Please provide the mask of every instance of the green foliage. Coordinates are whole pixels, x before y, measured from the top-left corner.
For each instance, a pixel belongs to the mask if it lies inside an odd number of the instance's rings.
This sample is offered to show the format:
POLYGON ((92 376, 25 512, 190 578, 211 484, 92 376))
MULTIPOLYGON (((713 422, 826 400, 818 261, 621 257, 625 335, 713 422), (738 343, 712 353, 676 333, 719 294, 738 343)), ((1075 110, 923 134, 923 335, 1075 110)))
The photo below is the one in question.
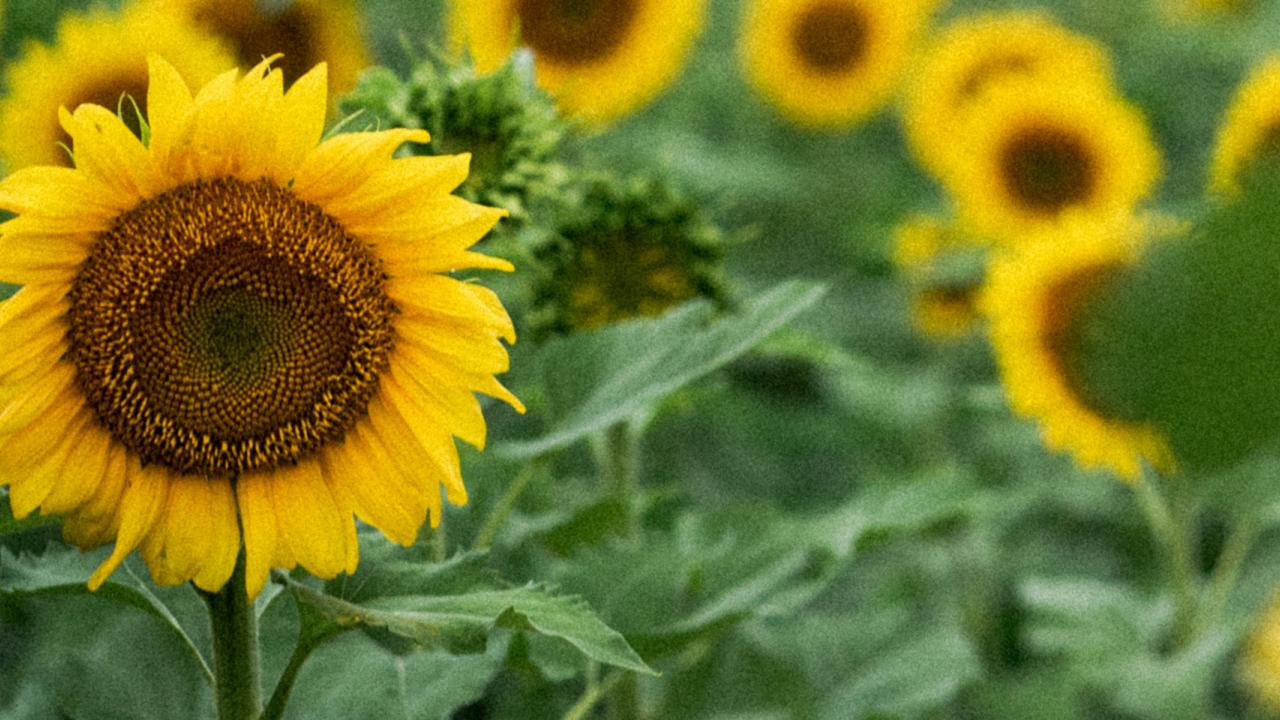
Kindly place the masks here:
POLYGON ((530 457, 565 447, 645 409, 650 404, 745 353, 817 300, 824 290, 814 283, 786 282, 758 295, 733 314, 713 319, 713 310, 708 304, 693 304, 656 319, 636 320, 596 331, 554 340, 531 361, 529 369, 545 388, 549 429, 534 439, 504 442, 496 451, 514 457, 530 457))
POLYGON ((327 635, 358 627, 384 630, 413 642, 416 648, 426 650, 440 649, 455 654, 471 654, 483 651, 488 636, 495 629, 529 631, 564 640, 593 660, 640 672, 652 672, 618 634, 601 623, 584 603, 575 598, 554 595, 544 587, 533 585, 513 589, 476 591, 454 595, 399 594, 369 598, 361 605, 319 592, 295 581, 285 580, 301 608, 305 634, 327 635))

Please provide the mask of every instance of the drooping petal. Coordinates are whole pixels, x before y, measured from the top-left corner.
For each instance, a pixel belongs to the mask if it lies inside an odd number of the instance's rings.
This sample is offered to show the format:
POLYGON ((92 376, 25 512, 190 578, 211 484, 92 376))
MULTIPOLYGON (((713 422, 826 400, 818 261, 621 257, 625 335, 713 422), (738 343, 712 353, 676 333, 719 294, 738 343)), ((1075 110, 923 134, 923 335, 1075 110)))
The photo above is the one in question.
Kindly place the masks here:
POLYGON ((126 473, 127 481, 118 511, 120 525, 113 552, 94 573, 88 582, 89 590, 97 590, 151 531, 167 500, 170 480, 165 469, 156 467, 142 467, 137 459, 130 457, 126 473))

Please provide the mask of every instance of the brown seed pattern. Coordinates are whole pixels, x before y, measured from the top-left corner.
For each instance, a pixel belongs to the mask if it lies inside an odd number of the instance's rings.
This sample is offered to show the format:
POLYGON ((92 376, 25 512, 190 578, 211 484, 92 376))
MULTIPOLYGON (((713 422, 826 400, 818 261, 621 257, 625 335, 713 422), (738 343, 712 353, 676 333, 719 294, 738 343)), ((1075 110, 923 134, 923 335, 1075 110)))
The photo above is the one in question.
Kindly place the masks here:
POLYGON ((294 462, 344 434, 364 413, 392 349, 394 307, 383 290, 384 276, 379 260, 321 209, 264 180, 251 183, 224 178, 192 182, 146 201, 120 216, 95 242, 71 289, 70 346, 80 388, 108 431, 147 462, 161 464, 177 472, 228 476, 294 462))

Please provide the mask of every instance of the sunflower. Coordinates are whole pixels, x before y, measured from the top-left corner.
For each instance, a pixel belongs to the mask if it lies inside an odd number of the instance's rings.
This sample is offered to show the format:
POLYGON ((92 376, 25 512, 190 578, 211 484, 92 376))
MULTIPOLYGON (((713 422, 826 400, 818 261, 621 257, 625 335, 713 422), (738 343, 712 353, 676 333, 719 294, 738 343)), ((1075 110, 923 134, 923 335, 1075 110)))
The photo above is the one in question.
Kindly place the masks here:
POLYGON ((271 567, 302 566, 321 578, 352 571, 358 562, 353 513, 399 543, 412 543, 425 518, 439 522, 442 484, 450 503, 466 502, 453 435, 481 447, 486 426, 473 390, 522 406, 493 376, 509 363, 500 339, 515 340, 509 317, 493 292, 447 275, 458 268, 511 269, 508 263, 466 250, 504 214, 449 194, 466 176, 469 156, 390 158, 401 144, 429 140, 420 129, 341 134, 321 142, 327 98, 325 66, 319 65, 283 93, 282 73, 265 60, 242 78, 230 70, 193 95, 173 67, 153 55, 147 101, 152 133, 146 146, 112 112, 92 104, 60 115, 73 144, 75 168, 31 167, 0 180, 0 206, 17 214, 0 227, 0 279, 25 286, 0 308, 0 331, 12 350, 0 358, 0 481, 9 484, 13 512, 65 514, 64 535, 85 549, 115 540, 115 549, 89 581, 94 589, 137 547, 159 583, 193 582, 210 592, 226 584, 243 541, 249 593, 260 591, 271 567))
POLYGON ((1105 468, 1128 480, 1137 480, 1144 462, 1166 472, 1173 468, 1171 454, 1162 438, 1150 425, 1108 406, 1080 375, 1073 349, 1083 311, 1139 260, 1144 246, 1159 235, 1155 224, 1136 220, 1111 221, 1077 216, 1055 230, 1027 244, 1020 252, 1007 252, 992 263, 981 302, 990 322, 991 339, 1009 402, 1016 412, 1039 423, 1043 440, 1050 449, 1068 451, 1083 469, 1105 468))
POLYGON ((981 252, 982 243, 976 238, 963 232, 952 222, 928 215, 915 215, 902 222, 894 231, 894 263, 908 283, 910 315, 914 328, 925 336, 940 340, 950 340, 968 335, 976 326, 981 317, 977 304, 983 274, 981 263, 964 263, 976 252, 981 252))
POLYGON ((747 76, 759 91, 795 122, 814 127, 846 127, 854 124, 885 104, 896 89, 935 3, 928 0, 905 0, 896 3, 877 0, 755 0, 747 11, 740 49, 747 76))
POLYGON ((264 57, 279 53, 284 54, 279 63, 287 82, 293 81, 314 65, 324 61, 329 66, 330 88, 335 95, 353 88, 361 70, 370 64, 369 52, 363 40, 363 20, 354 0, 290 0, 284 3, 259 0, 144 0, 148 6, 177 10, 196 25, 229 42, 242 66, 253 66, 264 57))
POLYGON ((1139 111, 1106 89, 1073 82, 1051 82, 1042 77, 1006 81, 989 89, 962 126, 964 152, 942 178, 962 217, 978 232, 1006 242, 1017 242, 1026 235, 1051 228, 1068 212, 1106 218, 1131 211, 1150 191, 1160 173, 1160 154, 1139 111))
POLYGON ((1242 681, 1259 703, 1273 713, 1280 713, 1280 594, 1273 594, 1272 598, 1256 620, 1240 657, 1239 674, 1242 681))
POLYGON ((1280 163, 1280 54, 1273 54, 1254 68, 1238 90, 1219 131, 1211 162, 1210 189, 1216 193, 1229 196, 1239 194, 1241 177, 1257 163, 1280 163))
MULTIPOLYGON (((35 43, 28 45, 20 59, 6 66, 3 83, 8 87, 7 97, 0 101, 0 152, 10 170, 37 164, 68 164, 67 153, 58 145, 68 140, 58 123, 59 108, 93 102, 115 110, 126 93, 141 106, 147 82, 147 53, 155 52, 169 59, 187 81, 202 85, 235 61, 222 43, 199 32, 173 13, 129 5, 119 12, 97 9, 81 14, 66 14, 58 26, 55 43, 51 46, 35 43)), ((132 107, 126 103, 124 116, 137 127, 132 107)))
POLYGON ((723 235, 699 206, 657 178, 620 179, 603 176, 587 180, 585 188, 565 199, 554 235, 534 250, 543 276, 536 285, 530 326, 540 335, 592 329, 636 317, 659 315, 683 302, 701 297, 721 306, 726 303, 721 268, 724 252, 723 235))
POLYGON ((1009 77, 1030 76, 1064 79, 1109 88, 1112 83, 1110 61, 1104 49, 1091 40, 1061 27, 1046 14, 1037 10, 976 15, 954 22, 932 43, 918 69, 913 71, 903 107, 903 123, 914 154, 922 165, 935 175, 945 174, 943 168, 965 145, 956 142, 957 118, 973 106, 986 88, 1009 77))
POLYGON ((480 73, 492 72, 504 64, 519 43, 532 51, 537 83, 557 98, 559 106, 566 114, 591 124, 603 124, 632 112, 658 95, 677 76, 704 22, 705 0, 453 0, 449 24, 453 46, 469 50, 480 73))

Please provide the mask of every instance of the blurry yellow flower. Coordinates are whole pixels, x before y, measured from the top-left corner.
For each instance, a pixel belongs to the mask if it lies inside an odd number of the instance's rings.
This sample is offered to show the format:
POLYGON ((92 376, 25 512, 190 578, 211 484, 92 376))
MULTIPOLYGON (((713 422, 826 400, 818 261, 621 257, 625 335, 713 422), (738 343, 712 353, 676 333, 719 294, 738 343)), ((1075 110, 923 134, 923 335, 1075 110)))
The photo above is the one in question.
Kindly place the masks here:
POLYGON ((1106 217, 1127 213, 1150 192, 1159 175, 1161 159, 1144 120, 1136 109, 1104 88, 1039 78, 1010 81, 991 87, 960 129, 965 153, 949 166, 942 180, 955 201, 960 215, 978 232, 1006 242, 1020 242, 1024 236, 1051 228, 1067 213, 1106 217))
POLYGON ((452 0, 450 29, 453 46, 470 50, 479 71, 486 74, 502 66, 519 44, 533 52, 536 83, 555 96, 564 113, 594 125, 609 122, 646 104, 668 86, 679 73, 704 21, 705 0, 452 0))
POLYGON ((267 56, 284 53, 276 65, 283 71, 286 84, 291 83, 316 64, 324 61, 329 67, 331 93, 336 96, 354 87, 360 71, 370 64, 369 52, 363 39, 363 20, 354 0, 291 0, 287 3, 267 2, 260 0, 143 0, 148 6, 176 9, 198 26, 230 43, 242 67, 251 67, 267 56))
POLYGON ((1276 594, 1255 621, 1252 631, 1245 644, 1239 667, 1240 678, 1254 697, 1271 713, 1280 713, 1280 594, 1276 594))
POLYGON ((977 306, 982 277, 981 268, 974 268, 972 272, 941 273, 937 266, 968 252, 975 252, 983 243, 978 239, 961 231, 954 222, 927 215, 914 215, 894 229, 894 262, 908 283, 910 316, 915 329, 925 336, 939 340, 950 340, 965 336, 976 329, 981 316, 977 306))
POLYGON ((153 55, 147 101, 152 133, 145 147, 110 110, 88 104, 60 117, 74 144, 75 168, 36 166, 0 180, 0 206, 17 214, 3 225, 0 279, 25 286, 0 307, 0 335, 13 350, 0 357, 0 483, 9 484, 13 513, 65 514, 64 535, 83 548, 115 542, 114 551, 89 581, 97 588, 136 547, 162 585, 189 580, 211 592, 226 584, 243 541, 249 594, 260 591, 271 567, 301 566, 326 579, 356 569, 355 514, 401 544, 411 544, 424 521, 439 521, 442 485, 450 503, 467 501, 453 436, 482 447, 487 429, 473 390, 521 405, 495 378, 509 363, 500 338, 515 340, 511 323, 495 293, 446 274, 460 268, 510 268, 509 263, 467 251, 504 213, 450 195, 467 175, 468 155, 391 159, 398 146, 429 139, 421 129, 342 134, 321 142, 327 101, 325 66, 316 67, 283 92, 282 74, 265 60, 242 78, 230 70, 193 95, 173 67, 153 55))
POLYGON ((1044 77, 1051 80, 1087 83, 1104 88, 1111 87, 1111 67, 1106 53, 1097 43, 1057 25, 1048 15, 1038 11, 1019 11, 972 16, 956 21, 934 40, 919 67, 913 70, 903 109, 904 126, 913 151, 919 162, 934 175, 946 174, 942 168, 966 148, 963 137, 957 138, 957 127, 963 124, 961 116, 973 106, 986 88, 1012 77, 1044 77))
POLYGON ((1088 469, 1107 469, 1128 481, 1138 480, 1144 462, 1166 472, 1174 468, 1170 452, 1160 435, 1146 423, 1116 415, 1103 398, 1093 397, 1078 370, 1078 359, 1074 357, 1080 315, 1095 297, 1122 278, 1157 232, 1153 224, 1131 219, 1076 218, 1029 243, 1019 252, 1007 252, 992 263, 981 303, 990 323, 991 340, 1009 403, 1016 412, 1037 422, 1046 447, 1070 453, 1078 466, 1088 469))
POLYGON ((881 0, 754 0, 747 9, 740 50, 748 78, 762 94, 792 120, 811 127, 850 127, 884 105, 895 91, 935 3, 928 0, 903 0, 894 3, 881 0))
POLYGON ((1239 193, 1242 176, 1256 162, 1280 163, 1280 54, 1273 54, 1254 68, 1238 90, 1219 130, 1212 158, 1210 176, 1210 190, 1227 196, 1239 193))
MULTIPOLYGON (((69 164, 66 152, 58 145, 69 140, 58 124, 58 109, 92 101, 115 111, 123 94, 128 94, 141 109, 145 104, 148 52, 165 56, 188 82, 204 83, 234 62, 223 43, 203 35, 173 13, 131 5, 119 12, 97 9, 84 14, 68 14, 60 21, 54 45, 30 44, 20 59, 6 66, 3 79, 9 93, 0 103, 0 151, 10 171, 33 164, 69 164)), ((124 102, 124 118, 135 123, 132 103, 124 102)))

